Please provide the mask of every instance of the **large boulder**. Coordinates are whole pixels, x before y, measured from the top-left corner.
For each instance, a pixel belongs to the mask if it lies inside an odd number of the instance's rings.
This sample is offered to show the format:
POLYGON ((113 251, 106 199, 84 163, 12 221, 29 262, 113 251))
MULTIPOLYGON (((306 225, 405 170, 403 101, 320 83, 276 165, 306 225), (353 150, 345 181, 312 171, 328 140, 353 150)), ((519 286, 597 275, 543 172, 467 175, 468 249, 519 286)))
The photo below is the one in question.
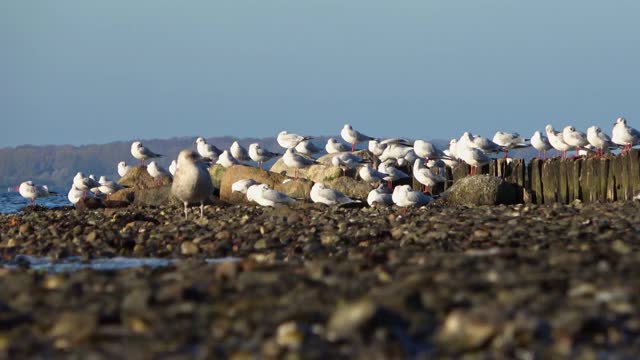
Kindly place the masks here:
POLYGON ((148 174, 146 166, 137 166, 129 169, 129 171, 117 182, 121 185, 126 186, 133 190, 148 189, 169 185, 170 185, 172 181, 170 176, 164 176, 159 180, 157 181, 148 174))
POLYGON ((518 202, 517 191, 514 184, 506 182, 503 178, 487 175, 478 175, 465 177, 455 182, 453 186, 442 194, 439 201, 447 205, 454 205, 477 206, 482 205, 515 204, 518 202))
MULTIPOLYGON (((314 182, 319 182, 328 183, 344 175, 341 169, 332 165, 331 160, 336 154, 326 154, 315 160, 320 164, 313 165, 299 171, 300 177, 308 179, 314 182)), ((292 177, 295 173, 295 169, 287 167, 281 158, 275 162, 270 171, 276 173, 285 174, 292 177)), ((373 154, 366 150, 361 150, 353 153, 373 163, 374 159, 373 154)), ((357 171, 356 169, 347 170, 346 176, 354 177, 357 171)))
POLYGON ((209 167, 209 172, 213 184, 216 189, 220 189, 221 187, 221 180, 226 170, 222 165, 214 164, 209 167))
POLYGON ((234 203, 247 202, 245 194, 239 193, 232 193, 231 188, 232 184, 243 179, 251 179, 268 185, 275 190, 282 192, 293 198, 309 200, 310 191, 313 184, 311 181, 304 179, 292 180, 285 183, 288 177, 284 175, 264 170, 259 168, 242 165, 235 165, 224 170, 220 179, 220 199, 227 202, 234 203))

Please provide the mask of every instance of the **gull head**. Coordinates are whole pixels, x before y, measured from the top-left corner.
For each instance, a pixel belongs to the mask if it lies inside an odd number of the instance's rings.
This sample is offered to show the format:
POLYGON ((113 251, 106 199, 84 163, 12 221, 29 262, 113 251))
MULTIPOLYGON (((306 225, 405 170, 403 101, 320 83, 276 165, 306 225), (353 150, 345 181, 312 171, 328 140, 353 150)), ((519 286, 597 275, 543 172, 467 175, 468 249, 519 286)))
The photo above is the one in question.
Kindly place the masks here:
POLYGON ((195 146, 196 145, 203 143, 206 143, 205 139, 202 137, 198 137, 194 142, 195 146))
POLYGON ((549 124, 545 126, 545 130, 547 134, 550 134, 554 132, 553 126, 549 124))
POLYGON ((349 124, 345 124, 343 128, 344 129, 349 130, 349 131, 353 130, 352 126, 349 124))
POLYGON ((624 117, 620 117, 615 121, 614 125, 621 124, 626 125, 627 123, 625 118, 624 117))

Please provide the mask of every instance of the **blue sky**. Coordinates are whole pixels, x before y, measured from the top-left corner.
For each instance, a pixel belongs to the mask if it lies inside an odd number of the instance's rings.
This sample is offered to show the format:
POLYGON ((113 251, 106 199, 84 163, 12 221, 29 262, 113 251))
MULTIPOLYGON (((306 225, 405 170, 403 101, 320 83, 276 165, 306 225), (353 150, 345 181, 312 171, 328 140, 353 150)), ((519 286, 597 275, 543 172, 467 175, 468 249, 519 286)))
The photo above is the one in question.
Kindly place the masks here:
POLYGON ((273 136, 282 129, 314 135, 336 135, 345 122, 373 136, 403 136, 415 138, 451 138, 467 130, 490 137, 498 128, 528 135, 548 123, 561 127, 569 123, 583 129, 597 123, 609 132, 615 117, 623 115, 640 128, 640 0, 598 1, 575 0, 526 2, 513 0, 381 1, 372 0, 244 1, 111 0, 107 1, 68 0, 44 1, 4 0, 0 2, 0 147, 22 144, 100 143, 137 138, 164 138, 189 135, 254 137, 273 136))

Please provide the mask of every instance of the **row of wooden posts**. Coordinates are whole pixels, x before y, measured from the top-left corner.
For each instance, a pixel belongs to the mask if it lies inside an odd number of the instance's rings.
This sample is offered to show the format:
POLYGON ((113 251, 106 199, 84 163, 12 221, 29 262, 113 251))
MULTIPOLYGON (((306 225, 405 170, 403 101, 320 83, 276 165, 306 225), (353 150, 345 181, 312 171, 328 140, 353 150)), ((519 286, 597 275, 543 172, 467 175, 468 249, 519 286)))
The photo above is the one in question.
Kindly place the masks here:
MULTIPOLYGON (((608 155, 602 158, 591 157, 571 158, 564 159, 554 158, 544 160, 532 159, 528 163, 523 159, 497 159, 478 169, 478 173, 501 177, 517 187, 520 201, 530 203, 541 204, 558 203, 570 203, 577 199, 584 202, 603 201, 630 200, 640 192, 640 151, 634 149, 627 155, 608 155)), ((469 166, 465 164, 461 164, 453 168, 446 168, 447 183, 445 188, 462 178, 468 176, 469 166)))

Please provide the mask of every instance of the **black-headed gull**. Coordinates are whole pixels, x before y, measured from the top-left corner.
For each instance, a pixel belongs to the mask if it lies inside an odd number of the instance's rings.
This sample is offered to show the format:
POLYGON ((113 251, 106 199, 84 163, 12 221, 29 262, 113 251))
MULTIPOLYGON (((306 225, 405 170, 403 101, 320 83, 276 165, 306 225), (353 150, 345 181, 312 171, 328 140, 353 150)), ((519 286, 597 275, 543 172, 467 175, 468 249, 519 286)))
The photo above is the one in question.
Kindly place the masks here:
POLYGON ((118 164, 117 168, 118 174, 120 177, 124 177, 127 174, 131 167, 127 165, 126 165, 125 161, 120 161, 118 164))
POLYGON ((331 159, 331 165, 339 167, 342 169, 344 175, 348 169, 352 169, 358 166, 364 162, 363 158, 352 153, 344 152, 346 153, 341 153, 334 155, 331 159))
POLYGON ((563 130, 562 134, 563 136, 563 141, 568 145, 575 148, 576 153, 574 157, 578 157, 580 149, 588 145, 586 134, 578 131, 572 126, 566 126, 563 130))
POLYGON ((57 193, 50 191, 46 185, 36 185, 30 180, 23 182, 19 185, 18 191, 21 196, 27 199, 29 199, 29 203, 32 205, 36 203, 36 198, 47 197, 57 193))
POLYGON ((477 171, 478 167, 487 164, 491 161, 491 158, 487 156, 484 152, 477 148, 469 147, 464 148, 459 148, 458 151, 459 158, 469 165, 471 166, 469 175, 477 175, 477 171))
POLYGON ((366 164, 359 169, 358 173, 361 179, 366 182, 371 183, 381 182, 387 175, 373 168, 370 164, 366 164))
POLYGON ((226 150, 224 150, 217 159, 216 164, 222 165, 224 168, 228 168, 241 163, 226 150))
POLYGON ((411 143, 408 140, 400 138, 388 138, 390 139, 379 140, 375 139, 369 140, 368 145, 368 150, 376 156, 380 157, 383 153, 386 148, 391 144, 400 145, 411 147, 411 143))
POLYGON ((291 204, 295 202, 295 200, 285 194, 272 189, 268 185, 264 184, 257 184, 249 187, 246 194, 249 201, 255 202, 262 206, 271 207, 276 207, 284 205, 291 204))
POLYGON ((610 147, 614 145, 610 137, 602 131, 600 127, 596 126, 592 126, 587 129, 587 140, 592 147, 596 149, 596 155, 598 158, 602 158, 605 152, 608 152, 610 147))
POLYGON ((234 192, 239 192, 246 195, 248 188, 254 185, 260 184, 259 182, 253 179, 242 179, 233 183, 231 188, 233 193, 234 192))
POLYGON ((452 168, 458 165, 459 163, 460 162, 456 159, 458 158, 452 154, 450 149, 446 149, 442 152, 448 157, 446 157, 442 159, 446 166, 448 166, 452 168))
POLYGON ((296 134, 290 134, 286 131, 281 131, 277 137, 277 141, 280 146, 286 149, 292 149, 296 147, 301 141, 313 139, 311 136, 304 136, 296 134))
POLYGON ((99 187, 100 185, 96 180, 89 177, 85 177, 83 173, 82 172, 78 172, 74 177, 73 179, 73 183, 76 188, 83 191, 89 191, 93 188, 99 187))
POLYGON ((393 203, 392 194, 388 191, 382 183, 376 188, 369 192, 367 198, 367 202, 370 206, 374 206, 375 204, 379 204, 392 205, 393 203))
POLYGON ((546 152, 552 148, 552 147, 547 137, 542 135, 539 131, 535 131, 533 135, 530 140, 531 145, 538 151, 538 159, 546 159, 546 152))
POLYGON ((296 152, 309 156, 311 156, 321 151, 320 150, 311 140, 305 140, 301 142, 295 147, 296 152))
POLYGON ((134 141, 131 146, 131 152, 132 156, 140 161, 141 165, 143 165, 147 159, 156 158, 162 157, 163 155, 154 152, 142 145, 140 141, 134 141))
POLYGON ((378 158, 383 162, 390 159, 398 160, 404 158, 411 152, 413 152, 413 148, 412 146, 399 143, 387 144, 382 154, 378 158))
POLYGON ((327 154, 332 154, 349 151, 348 150, 348 146, 344 144, 337 141, 333 138, 329 138, 325 146, 325 151, 326 149, 327 154))
POLYGON ((173 159, 169 167, 169 171, 172 176, 174 176, 177 168, 177 161, 173 159))
POLYGON ((429 196, 417 191, 412 190, 409 185, 401 185, 396 187, 395 186, 392 196, 393 203, 401 207, 421 206, 429 204, 432 200, 432 197, 429 196))
POLYGON ((201 158, 196 152, 189 150, 182 150, 178 155, 176 172, 171 189, 171 193, 183 203, 185 219, 188 219, 188 204, 200 203, 200 216, 204 218, 204 202, 214 193, 214 187, 205 163, 201 162, 201 158))
POLYGON ((410 178, 410 176, 402 171, 398 169, 394 166, 396 160, 391 159, 381 162, 378 167, 378 171, 387 175, 382 179, 386 181, 390 189, 393 188, 393 182, 401 180, 401 179, 410 178))
POLYGON ((435 145, 430 142, 419 139, 414 141, 413 148, 414 152, 421 158, 429 160, 430 159, 438 159, 442 158, 446 156, 442 150, 438 149, 435 145))
POLYGON ((263 164, 271 159, 280 155, 280 154, 273 152, 263 148, 257 143, 253 143, 249 145, 249 157, 260 166, 261 170, 263 168, 263 164))
POLYGON ((563 135, 561 132, 557 132, 553 129, 552 125, 545 125, 545 131, 547 135, 549 142, 553 148, 561 152, 562 156, 562 159, 566 159, 566 152, 572 147, 566 143, 563 139, 563 135))
POLYGON ((68 193, 68 199, 73 205, 77 205, 77 204, 81 199, 86 198, 94 198, 95 196, 92 192, 84 190, 78 189, 73 183, 68 193))
POLYGON ((627 125, 627 121, 624 117, 619 117, 616 121, 612 130, 612 136, 611 136, 613 143, 624 147, 622 154, 628 153, 633 146, 637 145, 640 141, 640 132, 634 128, 627 125))
POLYGON ((156 163, 155 161, 151 161, 147 167, 147 171, 150 176, 154 179, 157 184, 161 183, 162 179, 162 178, 166 177, 170 178, 172 177, 169 171, 164 168, 156 163))
POLYGON ((294 168, 294 178, 297 179, 299 178, 299 169, 305 168, 312 165, 317 163, 315 160, 307 158, 299 154, 297 154, 293 148, 288 148, 282 158, 285 165, 290 168, 294 168))
POLYGON ((504 158, 508 158, 508 154, 509 150, 517 148, 525 147, 530 146, 524 142, 527 140, 523 138, 517 133, 510 133, 501 131, 497 131, 494 135, 492 141, 496 144, 503 148, 505 154, 504 158))
POLYGON ((350 144, 351 144, 351 152, 355 151, 355 148, 357 144, 374 139, 371 137, 360 132, 356 130, 349 124, 345 124, 340 133, 343 140, 350 144))
POLYGON ((437 185, 437 183, 446 181, 446 179, 442 176, 433 172, 429 169, 424 166, 422 159, 416 159, 413 166, 413 175, 418 182, 424 185, 424 193, 428 193, 431 191, 429 189, 437 185))
POLYGON ((248 161, 249 161, 250 158, 246 149, 240 145, 238 141, 234 141, 231 146, 230 149, 230 154, 237 160, 241 162, 248 161))
POLYGON ((99 182, 100 186, 98 188, 99 191, 107 196, 107 198, 112 194, 118 191, 126 188, 125 186, 121 185, 116 182, 109 180, 104 176, 101 176, 98 182, 99 182))
POLYGON ((315 183, 312 187, 310 192, 310 196, 311 200, 315 203, 320 203, 331 206, 345 204, 355 202, 344 194, 329 187, 321 183, 315 183))
POLYGON ((194 143, 197 152, 202 158, 207 159, 212 162, 216 162, 222 152, 222 151, 213 145, 206 142, 206 140, 202 137, 198 137, 194 143))

